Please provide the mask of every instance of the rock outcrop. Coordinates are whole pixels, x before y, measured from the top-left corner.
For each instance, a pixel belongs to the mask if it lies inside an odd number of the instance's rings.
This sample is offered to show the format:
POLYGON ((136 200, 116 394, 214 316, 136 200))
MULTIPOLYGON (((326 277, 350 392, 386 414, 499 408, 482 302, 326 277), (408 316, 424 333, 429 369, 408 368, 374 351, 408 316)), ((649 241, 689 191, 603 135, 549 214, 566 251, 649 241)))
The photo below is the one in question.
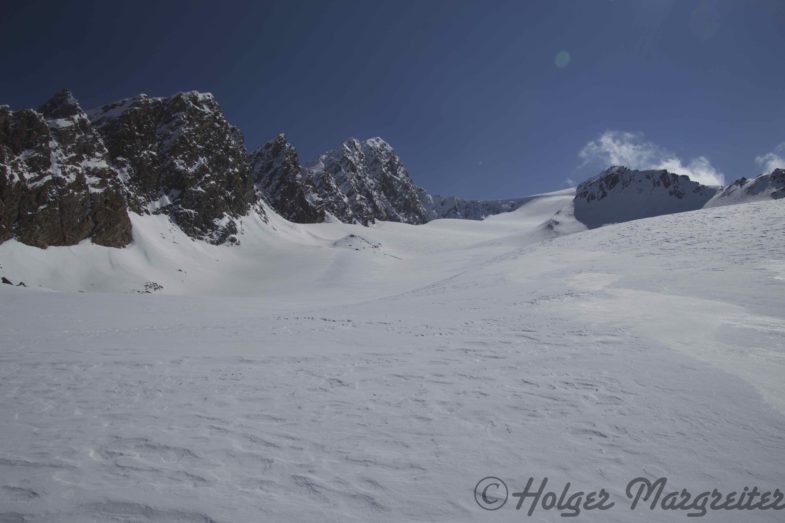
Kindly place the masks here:
POLYGON ((143 95, 106 105, 90 113, 90 118, 108 148, 110 161, 122 174, 127 189, 129 208, 138 213, 165 213, 189 236, 218 244, 235 241, 236 219, 248 213, 256 199, 250 168, 241 132, 227 122, 212 94, 188 92, 165 98, 154 98, 143 95))
POLYGON ((118 172, 108 164, 108 154, 104 144, 85 113, 69 91, 63 90, 37 110, 12 111, 6 106, 0 107, 0 243, 14 237, 23 243, 43 248, 52 245, 72 245, 89 238, 96 244, 114 247, 127 246, 132 237, 123 186, 118 172))
POLYGON ((339 148, 321 155, 317 163, 308 169, 325 207, 326 211, 345 222, 367 225, 377 220, 393 221, 414 224, 426 223, 432 217, 427 207, 426 193, 414 184, 402 162, 391 146, 379 137, 362 141, 352 138, 343 143, 339 148))
POLYGON ((250 156, 251 170, 258 197, 263 199, 279 214, 291 222, 300 223, 318 223, 324 221, 325 213, 322 200, 318 195, 316 187, 310 175, 302 168, 295 148, 289 143, 284 134, 279 134, 275 139, 262 146, 250 156))

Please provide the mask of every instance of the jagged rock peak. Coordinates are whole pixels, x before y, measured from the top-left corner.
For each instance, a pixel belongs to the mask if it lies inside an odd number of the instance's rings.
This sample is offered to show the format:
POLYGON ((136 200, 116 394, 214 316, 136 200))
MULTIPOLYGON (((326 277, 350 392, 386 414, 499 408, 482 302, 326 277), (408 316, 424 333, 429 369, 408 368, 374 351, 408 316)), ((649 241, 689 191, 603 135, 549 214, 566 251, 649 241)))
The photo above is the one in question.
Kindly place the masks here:
POLYGON ((427 206, 429 199, 426 193, 412 182, 410 175, 393 149, 386 141, 377 137, 364 140, 349 138, 339 147, 320 156, 318 161, 309 169, 327 211, 342 221, 367 225, 377 220, 394 221, 413 224, 424 223, 433 217, 427 206))
POLYGON ((72 117, 83 112, 78 102, 69 89, 64 89, 57 93, 43 105, 38 108, 38 112, 42 114, 48 119, 56 119, 72 117))
POLYGON ((104 120, 116 118, 131 109, 153 105, 168 105, 171 112, 186 111, 190 109, 205 112, 212 112, 221 113, 221 117, 223 117, 220 107, 213 94, 196 91, 183 91, 168 97, 153 97, 144 93, 106 104, 96 109, 88 111, 88 115, 94 123, 99 124, 104 120))
POLYGON ((44 248, 50 245, 72 245, 89 237, 96 244, 117 247, 127 245, 132 238, 123 187, 119 174, 108 162, 107 151, 100 137, 70 92, 62 90, 37 111, 0 109, 0 226, 0 242, 14 237, 22 243, 44 248))
MULTIPOLYGON (((248 213, 256 201, 244 140, 239 130, 228 123, 214 97, 208 93, 190 91, 157 98, 142 95, 112 103, 90 112, 90 118, 106 142, 111 161, 125 174, 130 206, 137 213, 165 213, 190 236, 215 243, 234 242, 237 229, 236 219, 248 213)), ((254 207, 264 219, 264 209, 254 207)))
POLYGON ((380 137, 376 136, 377 137, 372 137, 366 140, 365 139, 365 144, 371 147, 382 148, 393 150, 390 144, 380 137))
POLYGON ((394 152, 393 148, 390 144, 380 137, 376 136, 363 140, 353 137, 346 140, 342 145, 342 147, 349 150, 366 151, 383 151, 389 153, 394 152))
POLYGON ((309 175, 305 173, 299 161, 299 157, 293 145, 289 143, 285 135, 281 132, 272 140, 265 144, 250 155, 251 170, 258 196, 268 202, 281 216, 295 223, 313 223, 325 221, 325 213, 316 189, 309 175))

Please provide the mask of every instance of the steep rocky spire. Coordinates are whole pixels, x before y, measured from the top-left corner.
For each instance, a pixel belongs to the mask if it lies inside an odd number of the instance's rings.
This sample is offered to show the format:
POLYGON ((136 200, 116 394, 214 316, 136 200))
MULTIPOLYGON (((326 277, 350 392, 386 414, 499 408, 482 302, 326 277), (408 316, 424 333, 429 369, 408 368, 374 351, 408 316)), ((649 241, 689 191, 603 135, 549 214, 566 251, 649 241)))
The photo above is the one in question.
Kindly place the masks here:
POLYGON ((55 119, 71 117, 83 112, 78 102, 69 89, 63 89, 57 93, 44 104, 38 108, 38 112, 42 113, 47 119, 55 119))

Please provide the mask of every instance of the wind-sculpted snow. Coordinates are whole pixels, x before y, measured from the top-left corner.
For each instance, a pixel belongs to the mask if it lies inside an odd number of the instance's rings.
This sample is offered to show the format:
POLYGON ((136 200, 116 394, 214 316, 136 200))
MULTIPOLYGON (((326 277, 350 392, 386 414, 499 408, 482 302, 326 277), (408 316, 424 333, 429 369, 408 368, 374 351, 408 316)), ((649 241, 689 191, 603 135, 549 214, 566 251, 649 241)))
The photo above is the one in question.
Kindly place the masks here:
MULTIPOLYGON (((570 203, 572 193, 539 197, 512 213, 484 221, 437 220, 421 227, 386 222, 371 228, 335 223, 297 226, 272 220, 279 233, 299 246, 288 250, 271 238, 257 249, 247 240, 216 262, 238 279, 214 281, 206 261, 222 249, 210 245, 193 266, 184 264, 200 254, 188 243, 139 240, 154 261, 157 245, 169 244, 168 259, 184 263, 182 279, 197 289, 213 284, 243 296, 173 296, 164 294, 56 293, 0 285, 0 359, 0 520, 58 522, 147 521, 563 521, 558 512, 540 510, 530 519, 511 502, 492 514, 476 504, 472 490, 482 477, 496 475, 518 490, 530 476, 583 490, 608 489, 615 510, 582 513, 576 521, 663 522, 684 518, 684 513, 629 509, 624 487, 635 477, 666 477, 675 489, 731 491, 754 485, 771 491, 785 482, 785 393, 781 347, 785 345, 785 247, 781 200, 713 208, 581 231, 565 211, 556 227, 545 226, 555 210, 570 203), (382 246, 355 251, 352 246, 368 243, 382 246), (378 256, 380 248, 399 257, 378 256)), ((727 512, 709 514, 708 521, 778 522, 782 511, 727 512)), ((23 271, 21 246, 0 245, 4 271, 23 271)), ((163 293, 183 288, 162 268, 163 293)), ((136 244, 113 263, 127 268, 136 244)), ((103 274, 103 257, 94 257, 94 279, 103 274)), ((142 217, 135 225, 142 233, 155 217, 142 217)), ((69 249, 98 251, 95 245, 69 249)))

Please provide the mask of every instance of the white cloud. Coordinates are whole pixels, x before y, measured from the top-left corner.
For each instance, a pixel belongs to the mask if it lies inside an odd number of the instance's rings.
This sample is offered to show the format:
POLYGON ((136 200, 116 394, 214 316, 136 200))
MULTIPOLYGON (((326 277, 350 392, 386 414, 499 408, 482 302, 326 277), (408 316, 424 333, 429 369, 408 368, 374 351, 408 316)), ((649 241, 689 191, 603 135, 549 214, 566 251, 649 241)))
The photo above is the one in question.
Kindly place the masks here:
POLYGON ((666 169, 672 173, 687 175, 694 181, 707 185, 724 185, 724 175, 712 166, 709 160, 702 155, 685 162, 669 151, 645 139, 642 134, 622 131, 608 130, 601 135, 598 139, 588 142, 579 153, 584 165, 591 163, 601 164, 605 167, 612 165, 622 165, 634 169, 666 169))
POLYGON ((785 142, 781 142, 773 151, 761 156, 755 158, 756 163, 763 168, 764 172, 768 173, 778 168, 785 169, 785 142))

